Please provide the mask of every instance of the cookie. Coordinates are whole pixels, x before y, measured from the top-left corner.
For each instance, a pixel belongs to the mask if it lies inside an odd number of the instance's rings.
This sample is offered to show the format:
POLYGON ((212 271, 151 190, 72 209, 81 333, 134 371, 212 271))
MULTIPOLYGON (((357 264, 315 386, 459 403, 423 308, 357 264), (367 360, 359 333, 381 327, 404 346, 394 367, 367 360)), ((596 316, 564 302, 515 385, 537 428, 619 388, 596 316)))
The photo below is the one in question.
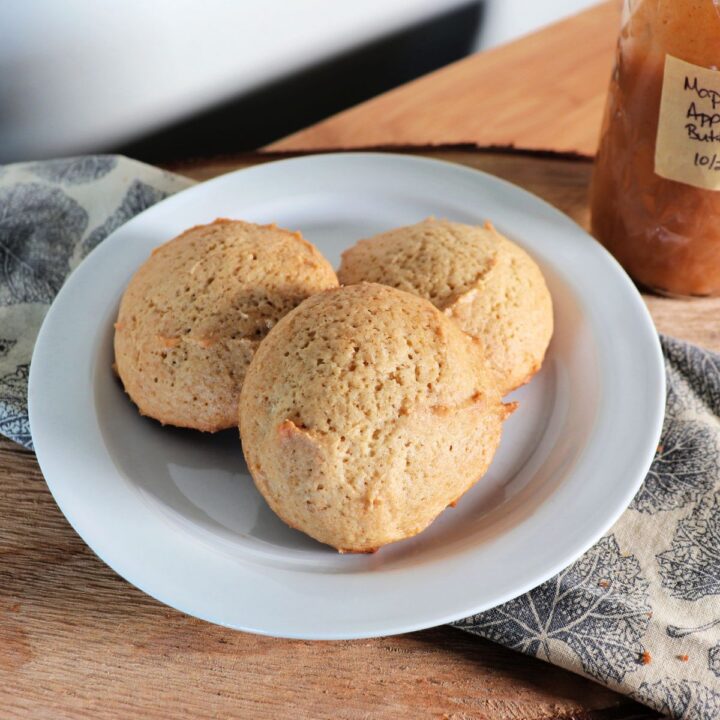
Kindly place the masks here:
POLYGON ((414 225, 391 230, 361 241, 343 254, 338 276, 341 283, 349 285, 363 281, 382 283, 426 298, 480 342, 504 392, 508 392, 529 381, 540 368, 553 331, 553 314, 551 297, 541 271, 527 253, 496 231, 490 224, 480 227, 429 219, 414 225))
POLYGON ((156 249, 132 278, 121 300, 114 340, 116 369, 126 391, 142 413, 166 424, 213 432, 237 425, 237 406, 244 377, 257 346, 278 320, 310 295, 338 284, 333 269, 317 250, 299 234, 272 226, 220 219, 208 225, 194 227, 156 249))
POLYGON ((259 347, 247 373, 240 400, 239 417, 244 454, 255 484, 274 511, 289 525, 343 552, 367 552, 419 533, 485 474, 500 440, 502 424, 512 408, 504 405, 478 345, 425 299, 382 285, 364 283, 323 292, 310 298, 278 322, 259 347))

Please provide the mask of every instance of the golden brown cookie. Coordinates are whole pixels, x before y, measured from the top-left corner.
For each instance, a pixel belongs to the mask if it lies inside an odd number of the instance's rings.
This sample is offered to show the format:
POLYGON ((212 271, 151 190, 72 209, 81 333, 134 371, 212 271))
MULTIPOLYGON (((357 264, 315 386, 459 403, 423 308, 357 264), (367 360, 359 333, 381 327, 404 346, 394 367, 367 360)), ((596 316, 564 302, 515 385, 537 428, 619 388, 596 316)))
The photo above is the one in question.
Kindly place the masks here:
POLYGON ((274 511, 291 526, 344 552, 370 552, 381 546, 419 533, 485 474, 500 440, 502 424, 511 408, 503 404, 478 345, 425 299, 382 285, 365 283, 323 292, 306 300, 277 324, 258 349, 246 377, 240 399, 240 426, 245 456, 256 485, 274 511))
POLYGON ((482 343, 489 362, 497 374, 503 391, 507 392, 527 382, 540 368, 553 331, 553 314, 551 297, 540 269, 526 252, 497 232, 489 223, 482 227, 429 219, 415 225, 395 229, 361 241, 344 253, 338 275, 340 283, 348 285, 364 281, 381 283, 423 296, 458 323, 462 329, 482 343))
POLYGON ((212 432, 237 425, 237 404, 246 370, 259 343, 280 318, 312 294, 337 285, 337 279, 327 260, 299 234, 275 227, 221 219, 207 225, 195 227, 156 249, 131 279, 121 301, 114 339, 116 368, 127 392, 142 413, 168 424, 212 432))

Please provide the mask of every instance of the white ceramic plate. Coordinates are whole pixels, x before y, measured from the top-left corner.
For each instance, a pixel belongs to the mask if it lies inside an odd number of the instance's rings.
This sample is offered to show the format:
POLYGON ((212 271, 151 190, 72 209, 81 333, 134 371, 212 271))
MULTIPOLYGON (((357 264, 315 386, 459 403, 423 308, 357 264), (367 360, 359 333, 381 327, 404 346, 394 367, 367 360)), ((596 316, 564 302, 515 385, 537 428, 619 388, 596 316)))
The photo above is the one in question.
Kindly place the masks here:
POLYGON ((320 639, 354 638, 399 633, 455 620, 502 603, 534 587, 572 562, 607 530, 629 503, 648 469, 659 438, 664 408, 664 369, 656 331, 639 294, 615 261, 576 224, 541 200, 499 179, 451 164, 388 154, 336 154, 286 160, 228 174, 175 195, 134 218, 104 241, 70 277, 48 313, 37 342, 30 375, 31 429, 39 461, 54 497, 71 524, 100 558, 131 583, 178 610, 233 628, 279 636, 320 639), (341 555, 282 524, 263 501, 248 475, 235 431, 213 436, 167 428, 139 416, 111 372, 113 322, 124 286, 152 249, 192 225, 227 216, 299 229, 333 262, 357 239, 431 215, 477 224, 490 218, 501 231, 526 248, 542 266, 554 299, 556 329, 543 370, 515 396, 521 406, 507 424, 499 451, 486 478, 419 536, 366 556, 341 555))

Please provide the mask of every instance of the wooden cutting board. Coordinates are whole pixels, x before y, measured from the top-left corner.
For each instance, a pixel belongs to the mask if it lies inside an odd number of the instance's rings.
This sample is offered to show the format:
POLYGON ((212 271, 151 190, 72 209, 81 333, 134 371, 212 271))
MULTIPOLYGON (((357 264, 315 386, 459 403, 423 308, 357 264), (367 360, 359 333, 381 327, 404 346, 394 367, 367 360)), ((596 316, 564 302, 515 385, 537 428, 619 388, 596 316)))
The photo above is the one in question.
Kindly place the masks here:
POLYGON ((599 5, 509 44, 471 56, 354 107, 269 145, 265 151, 277 152, 420 146, 424 147, 458 145, 486 148, 504 148, 592 156, 597 146, 603 108, 620 24, 620 1, 607 0, 599 5))

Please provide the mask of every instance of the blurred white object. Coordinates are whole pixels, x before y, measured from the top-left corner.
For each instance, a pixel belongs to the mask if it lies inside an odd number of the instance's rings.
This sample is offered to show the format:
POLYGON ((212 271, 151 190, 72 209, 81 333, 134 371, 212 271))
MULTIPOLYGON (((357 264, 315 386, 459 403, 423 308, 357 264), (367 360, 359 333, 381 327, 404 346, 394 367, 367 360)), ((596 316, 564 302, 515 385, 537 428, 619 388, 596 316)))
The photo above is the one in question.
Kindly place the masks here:
POLYGON ((486 0, 486 14, 479 34, 477 48, 482 50, 509 42, 521 36, 535 31, 545 26, 597 4, 600 0, 486 0))
POLYGON ((466 4, 468 0, 364 0, 352 3, 339 0, 263 0, 259 2, 236 0, 128 0, 121 2, 98 2, 94 0, 4 0, 0 5, 0 162, 16 159, 32 159, 80 152, 124 142, 348 50, 466 4))

